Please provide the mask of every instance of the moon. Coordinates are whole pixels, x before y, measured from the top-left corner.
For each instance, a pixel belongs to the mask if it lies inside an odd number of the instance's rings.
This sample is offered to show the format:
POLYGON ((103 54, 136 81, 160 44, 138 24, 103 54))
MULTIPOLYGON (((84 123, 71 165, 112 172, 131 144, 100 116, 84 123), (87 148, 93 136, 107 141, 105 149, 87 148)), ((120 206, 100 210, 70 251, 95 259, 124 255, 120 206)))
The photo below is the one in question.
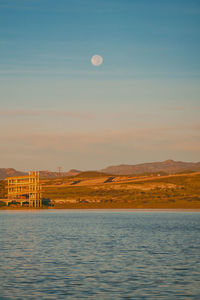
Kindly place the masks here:
POLYGON ((95 66, 99 66, 103 63, 103 59, 102 56, 98 55, 93 55, 91 59, 91 63, 95 66))

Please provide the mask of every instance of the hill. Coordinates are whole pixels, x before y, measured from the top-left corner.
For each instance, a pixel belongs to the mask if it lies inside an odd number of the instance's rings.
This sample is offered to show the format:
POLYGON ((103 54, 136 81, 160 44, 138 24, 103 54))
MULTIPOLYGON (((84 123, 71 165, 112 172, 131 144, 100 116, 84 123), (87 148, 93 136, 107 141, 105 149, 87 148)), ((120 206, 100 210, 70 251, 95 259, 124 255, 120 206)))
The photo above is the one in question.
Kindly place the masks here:
POLYGON ((145 163, 133 165, 129 165, 123 164, 122 165, 110 166, 106 168, 101 170, 101 172, 117 175, 131 175, 145 173, 154 173, 163 172, 167 174, 174 174, 179 172, 188 171, 200 171, 200 162, 194 163, 188 162, 184 162, 171 160, 168 160, 161 162, 145 163))
POLYGON ((27 175, 29 173, 18 171, 12 168, 0 168, 0 180, 2 180, 6 178, 6 177, 10 177, 19 176, 27 175))
POLYGON ((83 172, 82 172, 76 175, 77 178, 91 178, 104 177, 108 175, 102 172, 94 171, 85 171, 83 172))
MULTIPOLYGON (((67 172, 54 172, 46 170, 40 171, 39 171, 41 179, 42 178, 53 178, 62 177, 73 176, 77 175, 82 172, 81 171, 73 169, 67 172)), ((4 180, 6 177, 10 177, 21 176, 28 175, 28 172, 26 172, 18 171, 12 168, 0 168, 0 180, 4 180)))
POLYGON ((67 172, 54 172, 46 170, 40 171, 39 171, 41 179, 42 178, 55 178, 62 177, 75 176, 81 173, 81 171, 73 169, 72 169, 67 172))
POLYGON ((63 179, 62 181, 57 179, 51 180, 51 182, 45 181, 43 185, 43 196, 51 200, 52 205, 56 208, 161 208, 174 208, 200 209, 200 172, 178 174, 158 176, 123 176, 125 175, 112 176, 104 174, 90 173, 89 172, 83 176, 78 178, 76 177, 63 179))
MULTIPOLYGON (((139 175, 158 174, 162 175, 167 174, 174 174, 182 172, 186 172, 191 171, 196 172, 200 171, 200 162, 195 163, 170 160, 165 160, 167 161, 159 162, 145 163, 132 165, 124 164, 114 166, 110 166, 99 171, 90 171, 82 172, 79 170, 72 169, 67 172, 55 172, 44 170, 39 171, 41 178, 51 179, 63 177, 69 177, 73 176, 84 177, 100 177, 106 174, 119 175, 139 175)), ((7 177, 27 175, 29 173, 18 171, 12 168, 0 168, 0 180, 4 179, 7 177)))
MULTIPOLYGON (((51 204, 50 208, 130 208, 183 209, 200 209, 200 172, 185 173, 169 175, 148 175, 143 176, 113 175, 105 174, 92 171, 82 173, 76 176, 41 179, 42 189, 42 195, 44 200, 51 204)), ((7 193, 5 181, 0 181, 0 199, 5 198, 7 193)), ((21 206, 14 204, 5 208, 5 203, 0 200, 0 209, 13 209, 21 206)))

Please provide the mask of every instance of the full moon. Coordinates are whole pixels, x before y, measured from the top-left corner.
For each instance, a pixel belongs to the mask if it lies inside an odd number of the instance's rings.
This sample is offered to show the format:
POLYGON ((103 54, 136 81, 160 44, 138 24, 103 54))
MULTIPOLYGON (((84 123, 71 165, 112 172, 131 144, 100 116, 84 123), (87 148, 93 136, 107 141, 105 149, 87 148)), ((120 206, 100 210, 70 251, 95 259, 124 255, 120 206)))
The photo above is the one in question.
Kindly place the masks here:
POLYGON ((92 55, 91 62, 94 66, 99 66, 103 63, 103 59, 102 56, 98 55, 94 55, 93 57, 92 55))

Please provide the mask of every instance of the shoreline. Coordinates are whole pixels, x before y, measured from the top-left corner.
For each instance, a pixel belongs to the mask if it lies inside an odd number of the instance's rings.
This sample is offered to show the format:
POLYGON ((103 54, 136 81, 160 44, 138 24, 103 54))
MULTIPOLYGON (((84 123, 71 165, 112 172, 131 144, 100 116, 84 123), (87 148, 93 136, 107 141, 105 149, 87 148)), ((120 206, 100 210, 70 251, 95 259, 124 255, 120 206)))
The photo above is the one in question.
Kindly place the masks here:
POLYGON ((200 214, 200 208, 32 208, 24 207, 19 208, 13 207, 11 208, 0 208, 0 211, 11 211, 16 212, 25 211, 32 212, 51 211, 77 211, 81 212, 88 211, 94 212, 95 211, 101 212, 99 211, 116 212, 142 212, 199 212, 200 214))

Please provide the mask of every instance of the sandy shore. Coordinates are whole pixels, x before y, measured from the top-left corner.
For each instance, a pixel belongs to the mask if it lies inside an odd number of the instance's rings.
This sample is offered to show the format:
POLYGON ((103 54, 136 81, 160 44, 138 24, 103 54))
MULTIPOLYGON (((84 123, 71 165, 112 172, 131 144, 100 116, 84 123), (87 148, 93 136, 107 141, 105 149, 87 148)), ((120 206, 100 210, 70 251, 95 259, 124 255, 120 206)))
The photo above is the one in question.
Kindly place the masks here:
POLYGON ((128 207, 122 206, 118 206, 92 205, 67 205, 65 206, 50 207, 34 208, 24 207, 8 206, 0 207, 0 211, 35 211, 60 210, 81 211, 136 211, 134 212, 141 211, 148 211, 146 212, 153 211, 157 212, 168 211, 173 212, 177 211, 194 212, 200 212, 200 207, 134 207, 126 206, 128 207))

